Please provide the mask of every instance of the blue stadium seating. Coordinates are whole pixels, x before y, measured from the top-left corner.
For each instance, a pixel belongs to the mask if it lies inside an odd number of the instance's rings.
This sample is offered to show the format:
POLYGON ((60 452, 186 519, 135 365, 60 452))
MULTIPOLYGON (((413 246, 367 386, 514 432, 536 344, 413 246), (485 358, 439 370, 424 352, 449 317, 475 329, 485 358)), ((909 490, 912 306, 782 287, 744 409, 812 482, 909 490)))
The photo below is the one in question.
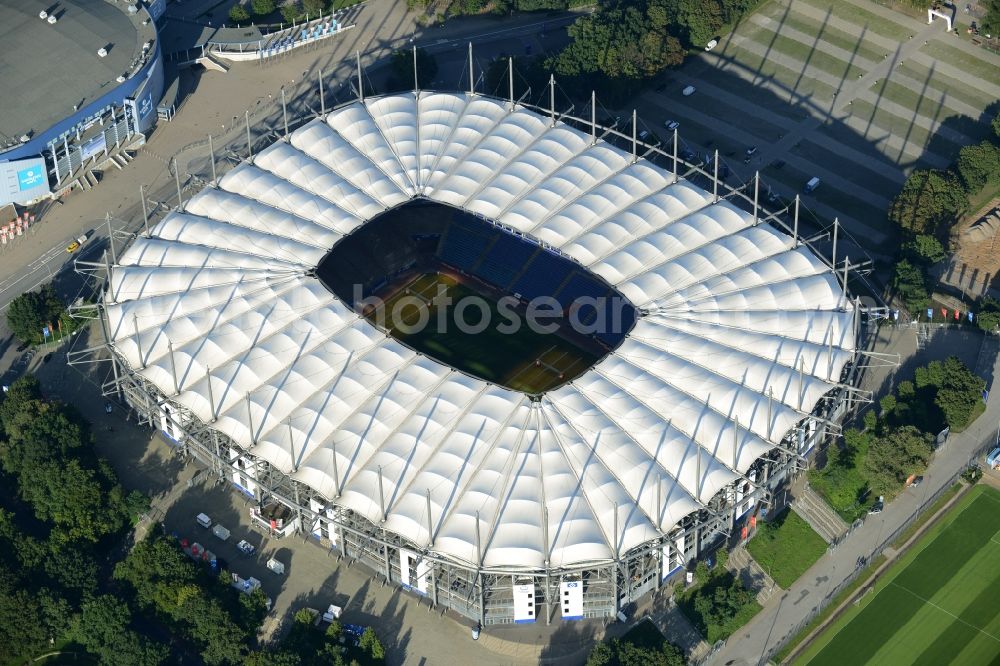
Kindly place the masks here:
POLYGON ((530 299, 545 295, 551 295, 554 291, 568 276, 574 265, 548 251, 543 250, 536 254, 525 270, 512 287, 512 291, 519 294, 526 299, 530 299))
POLYGON ((483 258, 479 265, 474 268, 473 273, 485 281, 505 290, 537 249, 537 245, 508 234, 497 229, 496 240, 483 258))
POLYGON ((482 254, 493 238, 489 235, 485 234, 463 222, 457 221, 450 226, 444 238, 440 252, 441 259, 456 268, 468 273, 479 261, 482 254))

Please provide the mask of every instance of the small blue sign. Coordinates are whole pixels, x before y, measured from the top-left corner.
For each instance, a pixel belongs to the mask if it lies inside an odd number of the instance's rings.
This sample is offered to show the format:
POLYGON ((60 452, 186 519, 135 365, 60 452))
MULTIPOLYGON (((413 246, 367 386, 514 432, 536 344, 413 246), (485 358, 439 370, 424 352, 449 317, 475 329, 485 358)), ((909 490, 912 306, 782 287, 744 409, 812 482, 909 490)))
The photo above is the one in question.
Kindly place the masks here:
POLYGON ((150 91, 138 103, 138 113, 140 120, 144 120, 152 110, 152 91, 150 91))
POLYGON ((47 181, 43 165, 39 164, 34 165, 18 171, 17 174, 19 189, 21 191, 29 190, 40 186, 47 185, 47 181))

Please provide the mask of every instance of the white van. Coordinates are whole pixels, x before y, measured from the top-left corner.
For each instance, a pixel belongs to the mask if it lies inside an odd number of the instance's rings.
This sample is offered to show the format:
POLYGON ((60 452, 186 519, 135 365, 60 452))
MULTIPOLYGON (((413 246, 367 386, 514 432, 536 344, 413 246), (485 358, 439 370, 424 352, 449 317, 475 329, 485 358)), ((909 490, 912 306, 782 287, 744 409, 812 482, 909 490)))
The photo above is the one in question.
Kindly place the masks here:
POLYGON ((818 177, 812 177, 806 184, 804 189, 805 193, 810 193, 814 191, 819 185, 821 181, 818 177))
POLYGON ((718 44, 718 40, 717 39, 713 39, 707 43, 705 47, 705 52, 710 51, 715 48, 718 44))
POLYGON ((695 86, 689 85, 682 90, 682 95, 687 96, 689 96, 693 94, 696 90, 695 86))

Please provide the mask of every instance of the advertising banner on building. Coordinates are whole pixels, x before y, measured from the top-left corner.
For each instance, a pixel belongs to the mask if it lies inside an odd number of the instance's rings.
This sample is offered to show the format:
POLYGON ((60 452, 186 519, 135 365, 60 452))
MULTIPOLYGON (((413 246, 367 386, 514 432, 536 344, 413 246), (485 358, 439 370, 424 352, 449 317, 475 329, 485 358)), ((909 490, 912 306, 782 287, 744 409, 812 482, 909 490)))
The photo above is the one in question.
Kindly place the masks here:
POLYGON ((47 170, 44 160, 39 157, 31 158, 6 162, 0 162, 0 206, 12 203, 24 204, 42 198, 50 193, 47 170))

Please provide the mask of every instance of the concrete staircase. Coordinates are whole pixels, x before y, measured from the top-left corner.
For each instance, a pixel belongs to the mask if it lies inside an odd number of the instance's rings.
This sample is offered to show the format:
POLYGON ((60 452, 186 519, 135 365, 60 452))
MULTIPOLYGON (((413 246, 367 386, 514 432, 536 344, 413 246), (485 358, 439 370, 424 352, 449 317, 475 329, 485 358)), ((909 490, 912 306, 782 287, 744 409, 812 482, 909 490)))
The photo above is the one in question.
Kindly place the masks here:
POLYGON ((811 526, 828 544, 838 540, 847 532, 849 526, 839 515, 834 512, 824 500, 806 485, 796 490, 795 498, 791 504, 791 508, 811 526))
POLYGON ((782 590, 750 555, 743 546, 738 546, 730 551, 727 563, 727 568, 740 576, 744 584, 747 588, 756 592, 756 600, 763 606, 776 593, 780 593, 782 590))

